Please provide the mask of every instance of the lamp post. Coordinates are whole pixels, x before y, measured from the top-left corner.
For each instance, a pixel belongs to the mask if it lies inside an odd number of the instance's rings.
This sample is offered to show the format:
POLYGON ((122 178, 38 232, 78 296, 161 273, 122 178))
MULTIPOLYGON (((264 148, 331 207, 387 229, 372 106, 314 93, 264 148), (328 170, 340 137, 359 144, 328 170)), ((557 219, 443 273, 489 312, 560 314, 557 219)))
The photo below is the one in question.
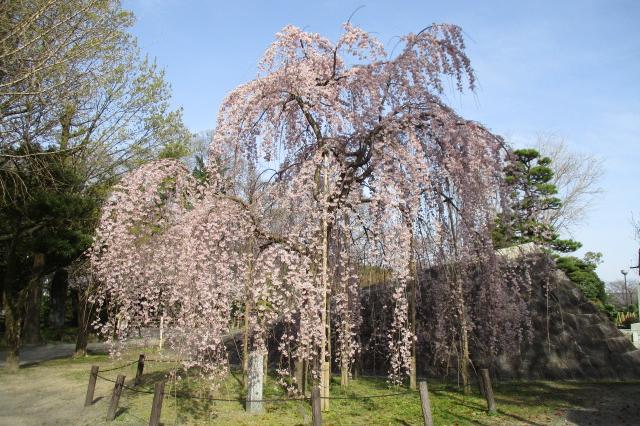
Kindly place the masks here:
POLYGON ((629 304, 628 299, 629 293, 628 295, 627 281, 627 277, 628 271, 623 269, 621 272, 623 274, 624 278, 624 282, 625 298, 625 303, 627 306, 628 307, 630 303, 629 304))

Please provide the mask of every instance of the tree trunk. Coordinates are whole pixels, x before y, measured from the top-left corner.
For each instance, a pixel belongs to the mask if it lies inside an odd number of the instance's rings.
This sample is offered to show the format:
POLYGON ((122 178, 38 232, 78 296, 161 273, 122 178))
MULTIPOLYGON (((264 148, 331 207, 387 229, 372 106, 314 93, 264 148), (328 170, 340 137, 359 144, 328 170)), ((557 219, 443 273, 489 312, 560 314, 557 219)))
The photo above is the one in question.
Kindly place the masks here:
POLYGON ((348 355, 344 354, 342 354, 341 359, 341 387, 344 388, 348 387, 349 383, 349 375, 350 371, 349 366, 348 355))
POLYGON ((76 290, 72 291, 75 297, 74 298, 78 307, 78 327, 74 357, 84 357, 87 353, 88 337, 92 315, 93 309, 93 304, 89 302, 88 298, 89 292, 88 288, 83 290, 76 290))
POLYGON ((160 318, 159 337, 159 350, 162 351, 164 343, 164 315, 161 315, 160 318))
MULTIPOLYGON (((455 285, 455 289, 458 294, 457 300, 458 304, 457 308, 460 322, 459 327, 461 343, 461 352, 459 355, 461 358, 459 363, 461 376, 463 384, 463 392, 465 395, 471 393, 471 387, 469 371, 470 357, 466 309, 464 290, 462 283, 457 270, 457 266, 453 266, 452 273, 455 285)), ((455 258, 455 262, 460 262, 457 241, 457 235, 454 223, 454 217, 451 205, 447 202, 447 209, 451 234, 453 242, 453 247, 455 258)), ((449 185, 447 179, 447 190, 449 185)))
POLYGON ((19 313, 12 296, 5 290, 3 297, 3 306, 5 318, 5 338, 7 349, 6 353, 5 368, 8 372, 12 373, 17 371, 19 367, 19 356, 21 325, 21 319, 19 313))
POLYGON ((62 336, 62 332, 65 322, 68 282, 68 271, 64 268, 59 268, 54 274, 51 285, 50 298, 49 324, 56 332, 56 336, 59 340, 62 336))
POLYGON ((16 234, 12 240, 8 251, 6 268, 4 274, 2 292, 3 306, 5 321, 5 341, 7 348, 7 353, 5 363, 5 369, 10 372, 16 372, 19 367, 19 359, 20 337, 22 328, 20 312, 17 305, 18 294, 17 275, 17 271, 19 264, 16 251, 19 234, 16 234))
POLYGON ((26 291, 25 303, 25 311, 24 318, 22 343, 27 344, 38 345, 43 343, 43 339, 41 333, 41 328, 40 324, 42 297, 43 290, 40 276, 32 277, 32 278, 26 291))
POLYGON ((40 253, 36 253, 34 257, 31 274, 26 288, 20 291, 21 294, 20 298, 22 302, 18 305, 18 309, 24 309, 24 315, 23 334, 22 339, 24 343, 33 344, 42 344, 42 339, 40 329, 40 316, 42 296, 42 275, 44 267, 44 254, 40 253))
POLYGON ((71 300, 71 318, 70 325, 74 327, 79 327, 81 323, 80 312, 83 308, 83 300, 78 293, 83 290, 71 289, 69 296, 71 300))
POLYGON ((470 360, 469 346, 468 337, 468 333, 466 327, 466 321, 463 321, 462 326, 462 337, 462 359, 460 364, 461 368, 461 374, 463 385, 463 392, 466 396, 471 393, 471 387, 469 370, 470 364, 469 360, 470 360))

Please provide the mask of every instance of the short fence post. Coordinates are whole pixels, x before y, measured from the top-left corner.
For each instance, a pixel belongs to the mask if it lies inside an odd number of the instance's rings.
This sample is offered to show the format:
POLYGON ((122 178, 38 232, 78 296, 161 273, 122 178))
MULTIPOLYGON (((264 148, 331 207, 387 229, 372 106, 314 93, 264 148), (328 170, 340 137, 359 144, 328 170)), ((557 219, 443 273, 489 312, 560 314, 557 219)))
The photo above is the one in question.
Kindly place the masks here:
POLYGON ((124 375, 118 375, 115 384, 110 404, 107 414, 107 421, 112 421, 115 419, 119 401, 122 390, 124 385, 125 377, 124 375))
POLYGON ((155 383, 154 396, 152 404, 151 413, 149 422, 149 426, 159 426, 164 393, 165 381, 155 383))
POLYGON ((490 377, 488 369, 480 369, 480 370, 484 392, 484 395, 487 401, 488 409, 488 413, 492 414, 496 412, 496 406, 492 386, 490 377))
POLYGON ((424 422, 424 426, 433 426, 433 422, 430 401, 428 393, 427 381, 419 381, 419 390, 420 394, 422 411, 423 415, 424 422))
POLYGON ((145 355, 140 353, 139 358, 137 364, 137 370, 135 380, 135 385, 139 385, 141 383, 144 367, 145 355))
POLYGON ((99 370, 99 366, 94 365, 91 369, 88 385, 85 401, 85 407, 93 404, 95 387, 99 370))
POLYGON ((321 426, 322 424, 321 400, 320 393, 320 389, 317 385, 313 387, 311 395, 312 407, 312 426, 321 426))

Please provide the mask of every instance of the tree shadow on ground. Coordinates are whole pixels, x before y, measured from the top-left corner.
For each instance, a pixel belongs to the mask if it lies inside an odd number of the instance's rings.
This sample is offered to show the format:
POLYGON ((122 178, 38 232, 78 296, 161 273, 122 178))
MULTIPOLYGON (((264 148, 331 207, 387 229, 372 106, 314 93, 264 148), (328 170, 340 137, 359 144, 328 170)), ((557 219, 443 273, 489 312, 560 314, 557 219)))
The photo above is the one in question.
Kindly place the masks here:
MULTIPOLYGON (((500 409, 500 405, 515 404, 533 407, 543 405, 549 405, 557 407, 556 417, 564 416, 569 421, 577 425, 591 425, 636 424, 640 415, 640 383, 634 382, 543 382, 523 383, 509 382, 496 385, 496 402, 501 414, 512 417, 517 418, 514 414, 500 409)), ((526 420, 516 419, 523 422, 526 420)))

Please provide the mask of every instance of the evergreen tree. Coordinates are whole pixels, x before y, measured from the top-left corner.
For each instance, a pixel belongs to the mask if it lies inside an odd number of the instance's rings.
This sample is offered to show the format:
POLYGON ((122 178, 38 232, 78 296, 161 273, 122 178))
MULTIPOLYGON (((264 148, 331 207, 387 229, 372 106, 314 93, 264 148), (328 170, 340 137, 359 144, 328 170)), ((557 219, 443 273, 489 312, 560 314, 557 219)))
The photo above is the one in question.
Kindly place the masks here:
POLYGON ((561 205, 560 199, 556 195, 558 190, 551 182, 553 178, 553 172, 550 167, 551 159, 547 157, 543 157, 534 149, 520 149, 512 152, 512 157, 504 171, 504 177, 506 184, 510 187, 509 198, 505 210, 498 216, 493 233, 494 244, 499 248, 530 242, 534 242, 560 252, 571 252, 576 250, 582 245, 576 241, 560 239, 559 234, 555 228, 544 220, 545 215, 548 211, 560 209, 561 205))

